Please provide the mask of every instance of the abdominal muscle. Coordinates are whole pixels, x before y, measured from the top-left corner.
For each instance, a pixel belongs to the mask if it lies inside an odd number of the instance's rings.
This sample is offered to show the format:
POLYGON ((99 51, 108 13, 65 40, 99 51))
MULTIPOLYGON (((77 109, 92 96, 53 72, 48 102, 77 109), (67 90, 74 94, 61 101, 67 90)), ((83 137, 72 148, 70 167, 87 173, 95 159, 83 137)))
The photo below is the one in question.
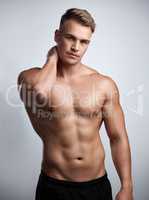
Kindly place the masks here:
POLYGON ((54 142, 54 137, 48 140, 48 139, 42 144, 44 144, 43 149, 43 153, 42 170, 49 176, 59 179, 63 180, 76 181, 85 181, 97 178, 102 176, 105 174, 105 170, 104 163, 105 155, 103 147, 101 142, 100 139, 99 133, 94 133, 94 137, 92 140, 88 141, 77 141, 75 138, 72 145, 68 147, 63 145, 59 142, 54 142))

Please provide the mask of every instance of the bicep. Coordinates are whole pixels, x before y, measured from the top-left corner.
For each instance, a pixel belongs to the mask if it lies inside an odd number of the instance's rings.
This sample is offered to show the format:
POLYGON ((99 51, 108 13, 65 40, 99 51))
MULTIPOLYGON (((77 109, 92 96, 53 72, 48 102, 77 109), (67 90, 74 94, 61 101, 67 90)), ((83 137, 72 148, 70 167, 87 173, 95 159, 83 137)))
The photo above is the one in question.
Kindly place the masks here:
POLYGON ((23 91, 25 87, 24 88, 25 80, 25 71, 23 71, 19 73, 17 80, 17 87, 21 100, 23 101, 22 95, 23 97, 22 93, 23 95, 23 91))
POLYGON ((29 89, 31 89, 31 84, 32 86, 30 79, 30 74, 29 70, 25 70, 21 72, 20 73, 18 76, 17 83, 18 91, 21 99, 25 104, 24 100, 25 101, 28 94, 29 89))
POLYGON ((124 116, 122 108, 120 104, 115 104, 117 105, 113 105, 107 106, 107 107, 104 112, 106 112, 102 114, 104 115, 103 119, 108 136, 111 138, 117 137, 121 135, 126 131, 125 124, 124 116))
POLYGON ((34 68, 31 68, 24 70, 23 71, 19 73, 17 80, 17 84, 18 86, 22 84, 24 82, 29 83, 33 83, 33 79, 34 81, 36 74, 37 76, 37 72, 39 72, 41 68, 37 67, 32 67, 34 68))
POLYGON ((18 90, 21 98, 23 101, 22 96, 25 95, 23 96, 27 95, 27 92, 32 89, 35 84, 36 80, 37 72, 38 72, 40 68, 35 67, 33 68, 32 68, 25 70, 19 73, 21 74, 18 75, 17 84, 18 90))
POLYGON ((122 136, 126 131, 124 115, 122 108, 120 104, 119 97, 119 93, 118 89, 115 84, 113 85, 112 85, 107 96, 107 98, 103 107, 103 119, 106 130, 108 135, 110 139, 113 139, 122 136))
POLYGON ((22 83, 24 79, 24 71, 23 71, 19 73, 17 80, 17 86, 19 87, 22 83))

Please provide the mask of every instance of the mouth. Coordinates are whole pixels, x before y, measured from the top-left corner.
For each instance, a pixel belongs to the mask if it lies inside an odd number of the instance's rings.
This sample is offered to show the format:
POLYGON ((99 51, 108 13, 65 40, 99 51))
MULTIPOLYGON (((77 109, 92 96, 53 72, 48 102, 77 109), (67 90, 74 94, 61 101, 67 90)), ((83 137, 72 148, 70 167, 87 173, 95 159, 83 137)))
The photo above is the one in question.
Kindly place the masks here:
POLYGON ((79 58, 80 56, 76 54, 70 53, 68 51, 67 55, 70 57, 75 58, 79 58))

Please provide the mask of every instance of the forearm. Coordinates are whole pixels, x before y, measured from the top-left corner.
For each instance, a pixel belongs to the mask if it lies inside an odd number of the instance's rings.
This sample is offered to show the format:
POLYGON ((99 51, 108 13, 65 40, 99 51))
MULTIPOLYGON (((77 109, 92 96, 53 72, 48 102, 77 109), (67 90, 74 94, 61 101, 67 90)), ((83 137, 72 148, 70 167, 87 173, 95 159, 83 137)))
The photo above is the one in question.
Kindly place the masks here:
POLYGON ((42 90, 48 85, 49 92, 51 88, 56 80, 57 76, 57 72, 58 58, 58 54, 56 48, 57 47, 52 47, 49 51, 47 57, 46 63, 43 66, 38 77, 38 83, 36 85, 36 89, 39 90, 41 89, 42 90))
POLYGON ((57 77, 57 67, 58 57, 57 52, 53 47, 52 50, 49 51, 47 60, 43 67, 41 69, 33 68, 24 71, 19 74, 18 79, 18 89, 22 100, 25 104, 27 107, 32 105, 36 105, 35 106, 40 102, 41 106, 43 102, 44 105, 46 102, 47 94, 49 98, 50 96, 51 89, 55 82, 57 77), (38 98, 38 103, 37 101, 38 98))
POLYGON ((41 71, 39 81, 39 85, 41 85, 43 83, 47 83, 49 84, 49 88, 50 90, 50 85, 51 87, 56 80, 57 74, 57 65, 56 61, 52 60, 49 61, 44 65, 41 71))
POLYGON ((122 188, 128 188, 132 190, 133 185, 132 183, 131 166, 131 155, 130 148, 127 136, 123 137, 118 137, 112 140, 112 138, 110 141, 112 157, 113 161, 120 179, 122 188))

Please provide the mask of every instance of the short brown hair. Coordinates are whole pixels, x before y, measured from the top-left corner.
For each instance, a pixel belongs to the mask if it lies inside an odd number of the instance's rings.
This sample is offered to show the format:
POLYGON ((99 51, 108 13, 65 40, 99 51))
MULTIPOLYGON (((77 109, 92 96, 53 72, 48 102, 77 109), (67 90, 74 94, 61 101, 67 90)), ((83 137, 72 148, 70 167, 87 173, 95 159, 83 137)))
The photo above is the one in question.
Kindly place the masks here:
POLYGON ((92 34, 95 30, 95 27, 96 25, 94 20, 90 13, 86 10, 84 9, 73 8, 66 10, 66 11, 62 16, 60 22, 60 28, 62 28, 62 26, 66 20, 73 19, 77 21, 78 22, 83 25, 91 28, 92 34))

